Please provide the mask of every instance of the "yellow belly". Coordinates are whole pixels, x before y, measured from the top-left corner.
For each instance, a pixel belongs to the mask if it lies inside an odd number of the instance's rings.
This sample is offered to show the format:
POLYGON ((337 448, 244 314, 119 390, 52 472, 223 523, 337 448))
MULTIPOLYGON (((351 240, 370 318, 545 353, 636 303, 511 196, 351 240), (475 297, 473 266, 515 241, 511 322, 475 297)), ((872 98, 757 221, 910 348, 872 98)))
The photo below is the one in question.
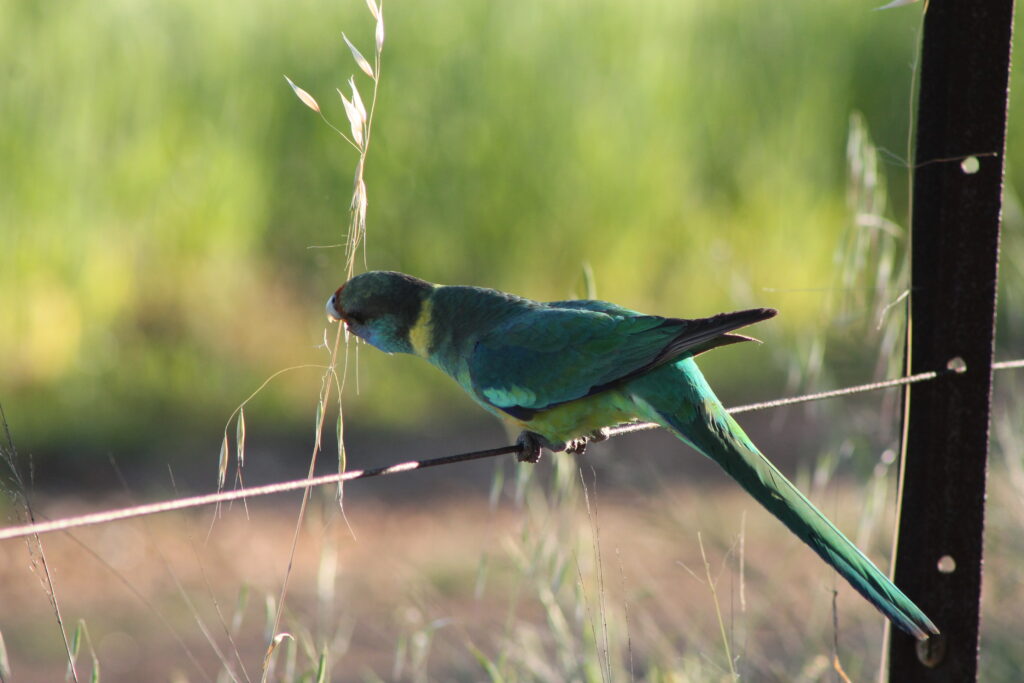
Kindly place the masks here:
POLYGON ((538 433, 552 443, 565 442, 587 435, 602 428, 630 421, 637 417, 636 410, 629 398, 618 391, 610 390, 598 394, 562 404, 538 413, 530 420, 521 420, 505 415, 504 420, 516 428, 538 433))

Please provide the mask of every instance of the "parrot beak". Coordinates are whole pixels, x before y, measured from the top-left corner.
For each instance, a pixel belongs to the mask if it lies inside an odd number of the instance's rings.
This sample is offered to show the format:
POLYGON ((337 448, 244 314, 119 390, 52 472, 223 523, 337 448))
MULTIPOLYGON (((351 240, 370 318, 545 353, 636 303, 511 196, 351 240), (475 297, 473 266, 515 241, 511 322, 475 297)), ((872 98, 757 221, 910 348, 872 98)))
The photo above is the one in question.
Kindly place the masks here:
POLYGON ((338 289, 328 300, 326 304, 326 313, 329 320, 336 322, 343 319, 343 315, 339 310, 337 306, 340 292, 341 294, 341 288, 338 289))

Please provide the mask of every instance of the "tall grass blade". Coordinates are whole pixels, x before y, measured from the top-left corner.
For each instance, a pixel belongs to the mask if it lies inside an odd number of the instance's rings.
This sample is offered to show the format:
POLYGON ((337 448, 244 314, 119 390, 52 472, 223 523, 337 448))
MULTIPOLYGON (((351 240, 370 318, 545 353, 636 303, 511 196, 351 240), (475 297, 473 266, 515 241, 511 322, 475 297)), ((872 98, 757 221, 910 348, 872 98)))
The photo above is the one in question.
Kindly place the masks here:
POLYGON ((231 624, 231 632, 236 635, 241 627, 246 609, 248 605, 250 589, 247 583, 243 583, 238 592, 236 600, 235 609, 231 624))
POLYGON ((326 683, 328 675, 328 664, 326 648, 319 656, 318 665, 315 679, 316 683, 326 683))
POLYGON ((7 651, 2 632, 0 630, 0 683, 10 683, 12 674, 7 651))
POLYGON ((496 663, 484 654, 481 650, 471 643, 469 643, 468 648, 478 663, 485 671, 491 683, 503 683, 505 679, 501 674, 496 663))
POLYGON ((701 554, 705 569, 707 584, 711 592, 719 627, 725 654, 728 664, 731 680, 735 681, 739 679, 738 675, 735 669, 729 641, 717 593, 716 584, 711 572, 711 567, 706 555, 702 539, 702 534, 698 531, 698 541, 701 554))
POLYGON ((264 678, 266 678, 266 672, 270 671, 271 663, 273 656, 280 645, 285 639, 289 639, 294 640, 294 636, 286 632, 282 632, 275 635, 265 654, 263 662, 263 667, 265 674, 264 678))

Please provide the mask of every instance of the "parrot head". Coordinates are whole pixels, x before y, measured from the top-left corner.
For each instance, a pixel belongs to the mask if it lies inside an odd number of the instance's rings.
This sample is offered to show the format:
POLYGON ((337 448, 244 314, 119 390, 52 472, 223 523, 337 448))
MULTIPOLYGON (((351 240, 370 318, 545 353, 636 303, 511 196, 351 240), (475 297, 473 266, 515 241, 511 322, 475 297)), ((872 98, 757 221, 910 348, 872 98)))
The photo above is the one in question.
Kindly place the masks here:
POLYGON ((371 271, 354 277, 339 288, 327 301, 326 310, 329 318, 336 321, 344 321, 349 331, 381 350, 390 353, 414 353, 410 338, 410 331, 419 318, 423 303, 435 287, 430 283, 402 273, 385 271, 371 271))

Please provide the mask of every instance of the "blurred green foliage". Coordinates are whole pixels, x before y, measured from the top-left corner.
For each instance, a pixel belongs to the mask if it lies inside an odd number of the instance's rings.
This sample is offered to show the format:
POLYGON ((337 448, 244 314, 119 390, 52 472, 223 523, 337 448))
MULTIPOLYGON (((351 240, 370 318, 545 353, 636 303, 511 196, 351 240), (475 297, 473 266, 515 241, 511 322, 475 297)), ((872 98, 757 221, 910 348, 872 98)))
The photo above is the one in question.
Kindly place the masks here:
MULTIPOLYGON (((845 149, 851 112, 860 111, 886 162, 891 219, 905 223, 907 135, 920 6, 874 13, 872 2, 827 3, 805 0, 786 3, 584 0, 488 2, 396 0, 387 4, 383 75, 367 176, 370 203, 367 266, 408 271, 434 281, 492 286, 537 298, 563 298, 579 286, 582 263, 592 265, 600 296, 643 310, 690 317, 754 304, 777 306, 783 315, 760 335, 777 341, 775 355, 750 349, 708 361, 722 381, 767 377, 780 358, 805 354, 802 339, 832 335, 829 307, 836 281, 834 255, 851 226, 845 149)), ((358 71, 340 37, 343 30, 369 55, 374 27, 363 2, 69 0, 61 3, 0 3, 3 96, 0 100, 0 359, 0 395, 23 445, 72 443, 104 449, 191 432, 204 440, 263 379, 285 366, 325 362, 322 302, 342 280, 343 250, 309 248, 344 242, 355 154, 290 93, 283 72, 316 97, 331 120, 343 126, 344 112, 333 90, 354 74, 367 100, 371 83, 358 71)), ((349 394, 350 417, 392 422, 472 407, 432 370, 414 359, 387 358, 364 349, 359 354, 360 394, 349 394)), ((320 372, 306 369, 283 376, 250 408, 249 431, 312 425, 320 372)), ((1021 286, 1003 296, 1013 307, 1003 322, 1023 337, 1021 286)), ((1020 286, 1019 237, 1008 236, 1006 273, 1020 286)), ((1019 234, 1020 213, 1013 199, 1006 215, 1019 234)), ((1022 124, 1011 122, 1011 145, 1022 124)))

